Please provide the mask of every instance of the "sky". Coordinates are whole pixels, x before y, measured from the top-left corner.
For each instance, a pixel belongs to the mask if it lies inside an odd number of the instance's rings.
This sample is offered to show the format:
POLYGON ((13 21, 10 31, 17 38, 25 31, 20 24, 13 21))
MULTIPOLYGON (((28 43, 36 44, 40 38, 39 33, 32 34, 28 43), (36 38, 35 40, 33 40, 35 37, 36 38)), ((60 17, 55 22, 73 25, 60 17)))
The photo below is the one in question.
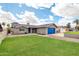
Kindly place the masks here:
POLYGON ((20 23, 27 23, 25 22, 29 23, 28 22, 33 24, 36 23, 38 24, 43 23, 41 24, 46 23, 54 23, 58 25, 63 25, 61 26, 65 25, 70 22, 71 23, 76 19, 78 19, 79 18, 78 14, 79 16, 78 10, 79 12, 79 6, 78 8, 79 4, 65 3, 60 4, 62 3, 55 3, 49 2, 47 3, 0 3, 0 15, 7 13, 8 14, 11 16, 13 21, 16 21, 20 23))

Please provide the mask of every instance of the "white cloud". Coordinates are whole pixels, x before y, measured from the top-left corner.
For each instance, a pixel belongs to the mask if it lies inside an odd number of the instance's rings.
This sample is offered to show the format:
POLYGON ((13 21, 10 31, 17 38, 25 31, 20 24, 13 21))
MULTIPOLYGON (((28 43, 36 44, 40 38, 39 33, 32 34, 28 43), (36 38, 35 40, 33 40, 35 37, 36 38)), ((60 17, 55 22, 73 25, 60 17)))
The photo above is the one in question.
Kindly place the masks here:
POLYGON ((78 13, 79 9, 79 3, 61 3, 63 4, 57 3, 55 7, 53 7, 51 11, 57 15, 61 16, 66 17, 79 16, 79 11, 78 13))
POLYGON ((2 10, 2 6, 0 6, 0 15, 4 13, 6 13, 6 12, 2 10))
POLYGON ((9 23, 13 22, 12 21, 12 17, 9 15, 12 13, 4 11, 1 9, 3 7, 0 6, 0 23, 4 22, 9 23))
POLYGON ((40 24, 42 24, 53 23, 52 21, 54 20, 53 16, 49 15, 49 18, 47 19, 40 19, 40 24))
POLYGON ((54 20, 53 16, 49 15, 49 20, 54 20))
POLYGON ((39 24, 39 20, 36 16, 34 12, 25 11, 27 12, 23 13, 25 14, 19 15, 18 14, 16 15, 22 19, 18 20, 19 23, 24 24, 30 23, 31 24, 39 24))
POLYGON ((72 27, 76 25, 73 25, 73 21, 78 18, 75 18, 79 16, 79 3, 61 3, 63 4, 57 3, 55 7, 54 8, 53 6, 51 11, 57 15, 64 17, 63 18, 59 20, 58 25, 66 25, 67 23, 71 23, 72 25, 72 27))
POLYGON ((34 12, 31 12, 27 11, 23 14, 18 15, 18 14, 16 15, 22 19, 18 19, 15 17, 14 16, 11 12, 3 11, 1 5, 0 7, 0 21, 1 23, 4 22, 8 23, 11 22, 9 23, 13 22, 17 22, 23 24, 25 24, 29 22, 31 24, 39 24, 39 21, 37 17, 36 17, 34 12), (5 19, 4 20, 4 18, 5 18, 5 19))
MULTIPOLYGON (((50 2, 45 3, 45 2, 38 3, 40 2, 34 3, 26 3, 26 5, 33 7, 37 9, 40 7, 44 7, 49 8, 53 3, 49 1, 50 2)), ((43 1, 44 0, 42 0, 42 1, 43 1)))
POLYGON ((68 3, 57 3, 56 2, 55 7, 52 7, 51 12, 55 13, 57 15, 61 16, 61 13, 59 13, 61 8, 65 7, 68 3))
POLYGON ((1 14, 0 19, 0 23, 1 23, 5 22, 6 26, 8 24, 11 24, 13 22, 17 22, 18 20, 14 17, 12 13, 8 12, 4 12, 6 13, 1 14))
POLYGON ((38 24, 36 25, 42 24, 51 23, 53 23, 49 21, 53 21, 53 19, 54 21, 53 16, 49 15, 49 18, 47 19, 41 19, 37 18, 34 12, 32 12, 26 11, 25 13, 20 15, 18 13, 17 16, 23 19, 17 21, 20 22, 18 23, 25 24, 29 22, 31 24, 38 24), (50 22, 45 22, 48 21, 50 22))
POLYGON ((66 3, 78 3, 79 1, 77 0, 44 0, 46 1, 42 0, 28 0, 30 1, 26 0, 1 0, 0 3, 24 3, 33 2, 31 3, 40 2, 38 3, 46 2, 50 2, 48 1, 56 3, 63 3, 61 2, 66 3))
MULTIPOLYGON (((26 1, 24 0, 22 2, 24 1, 25 4, 31 7, 33 7, 37 9, 40 7, 44 7, 48 8, 55 2, 52 0, 44 0, 46 1, 40 0, 31 0, 27 1, 27 0, 26 1)), ((20 3, 20 7, 21 5, 23 3, 20 3)), ((20 2, 20 1, 19 0, 19 2, 20 2)))

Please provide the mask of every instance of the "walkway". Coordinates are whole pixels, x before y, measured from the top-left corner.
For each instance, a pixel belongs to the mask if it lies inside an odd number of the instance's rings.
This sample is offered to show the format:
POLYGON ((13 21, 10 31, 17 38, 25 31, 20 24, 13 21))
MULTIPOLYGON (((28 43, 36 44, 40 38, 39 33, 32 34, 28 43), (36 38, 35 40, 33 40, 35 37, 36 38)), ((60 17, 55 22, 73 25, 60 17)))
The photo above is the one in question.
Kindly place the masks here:
POLYGON ((79 39, 73 38, 64 37, 64 34, 62 33, 57 33, 59 34, 48 35, 48 37, 53 38, 60 40, 62 40, 74 42, 78 42, 79 44, 79 39))
POLYGON ((31 34, 23 34, 13 35, 9 35, 6 37, 12 37, 23 36, 35 35, 39 35, 37 34, 33 34, 35 33, 31 34))

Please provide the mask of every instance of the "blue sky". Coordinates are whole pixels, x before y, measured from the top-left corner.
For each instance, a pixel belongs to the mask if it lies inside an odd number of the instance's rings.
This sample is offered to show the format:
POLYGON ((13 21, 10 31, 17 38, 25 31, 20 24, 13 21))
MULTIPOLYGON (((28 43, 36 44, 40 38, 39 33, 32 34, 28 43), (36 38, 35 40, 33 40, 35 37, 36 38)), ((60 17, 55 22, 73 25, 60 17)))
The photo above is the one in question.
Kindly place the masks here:
POLYGON ((51 8, 57 6, 55 5, 57 4, 53 3, 48 7, 42 7, 42 6, 38 8, 35 8, 31 6, 29 6, 26 4, 12 3, 0 3, 0 7, 1 6, 3 11, 7 11, 12 13, 14 16, 15 17, 19 20, 20 19, 22 19, 16 15, 19 14, 17 15, 21 15, 25 13, 25 11, 34 12, 36 17, 39 19, 39 22, 41 18, 42 19, 44 20, 42 21, 49 22, 57 23, 62 17, 59 16, 52 12, 51 13, 51 8), (53 20, 50 20, 49 17, 50 16, 54 17, 53 18, 53 20))
POLYGON ((22 23, 26 22, 26 19, 28 23, 29 22, 33 22, 38 21, 41 23, 51 23, 49 22, 56 23, 58 25, 62 25, 63 26, 67 24, 68 23, 72 23, 73 25, 73 21, 76 19, 79 19, 79 4, 73 3, 75 4, 71 3, 52 3, 52 2, 47 0, 47 2, 41 0, 42 2, 42 3, 38 1, 34 3, 33 2, 32 0, 30 1, 29 1, 26 3, 0 3, 0 14, 1 12, 0 16, 3 12, 9 12, 11 16, 12 15, 13 16, 13 20, 16 21, 17 19, 18 22, 22 23), (26 16, 28 16, 29 14, 29 18, 31 15, 32 17, 33 18, 28 20, 26 18, 28 18, 26 16), (24 17, 26 17, 25 20, 24 17), (33 20, 36 19, 38 20, 33 20), (16 17, 16 20, 15 19, 16 17))

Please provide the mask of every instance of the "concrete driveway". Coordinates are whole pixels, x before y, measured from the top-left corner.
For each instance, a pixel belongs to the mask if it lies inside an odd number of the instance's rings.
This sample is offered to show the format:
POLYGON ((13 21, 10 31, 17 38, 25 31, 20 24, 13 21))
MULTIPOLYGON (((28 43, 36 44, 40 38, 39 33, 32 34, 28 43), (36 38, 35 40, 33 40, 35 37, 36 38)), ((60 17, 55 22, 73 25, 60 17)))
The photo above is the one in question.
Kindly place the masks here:
POLYGON ((55 36, 60 37, 64 37, 64 33, 58 33, 49 35, 50 36, 55 36))
POLYGON ((79 39, 73 38, 64 37, 64 33, 58 33, 56 34, 48 35, 48 37, 53 38, 60 40, 63 40, 73 42, 78 42, 79 44, 79 39))

